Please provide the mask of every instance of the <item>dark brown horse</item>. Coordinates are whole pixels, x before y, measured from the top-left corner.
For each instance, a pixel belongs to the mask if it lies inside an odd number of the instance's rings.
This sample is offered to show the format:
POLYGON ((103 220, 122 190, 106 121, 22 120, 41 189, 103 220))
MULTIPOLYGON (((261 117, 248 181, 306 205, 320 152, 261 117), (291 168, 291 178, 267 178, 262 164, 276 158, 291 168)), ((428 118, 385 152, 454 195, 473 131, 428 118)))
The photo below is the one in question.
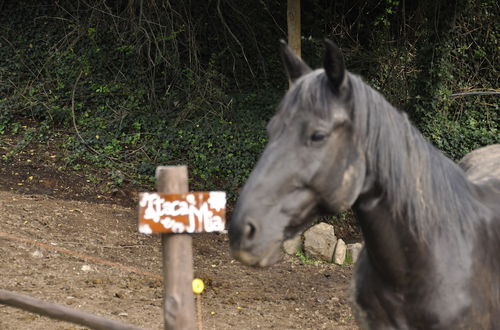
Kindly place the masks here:
POLYGON ((323 69, 313 71, 283 43, 282 56, 292 85, 279 106, 277 113, 268 124, 269 142, 241 193, 229 230, 233 255, 245 264, 266 267, 277 261, 282 241, 300 233, 320 214, 335 214, 350 207, 354 210, 365 240, 365 247, 358 260, 355 277, 355 297, 360 323, 371 329, 500 329, 500 173, 500 144, 471 153, 458 165, 447 158, 427 141, 410 122, 406 114, 396 109, 359 77, 346 71, 341 51, 331 41, 326 41, 326 54, 323 69))

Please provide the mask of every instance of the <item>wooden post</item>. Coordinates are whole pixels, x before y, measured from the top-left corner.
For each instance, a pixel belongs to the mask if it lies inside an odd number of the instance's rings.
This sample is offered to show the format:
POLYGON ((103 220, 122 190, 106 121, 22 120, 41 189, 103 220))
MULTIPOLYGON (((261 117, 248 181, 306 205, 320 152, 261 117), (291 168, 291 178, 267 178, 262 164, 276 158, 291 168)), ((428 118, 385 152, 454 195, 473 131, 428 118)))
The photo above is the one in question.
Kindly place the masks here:
POLYGON ((194 303, 193 265, 192 234, 199 233, 220 232, 224 231, 225 225, 226 193, 222 191, 188 192, 188 175, 186 166, 158 166, 156 172, 157 192, 153 193, 146 192, 140 193, 138 231, 145 234, 161 234, 163 258, 164 298, 163 308, 165 329, 170 330, 195 330, 196 321, 194 303))
POLYGON ((288 44, 295 54, 300 57, 301 55, 301 4, 300 0, 288 0, 287 7, 287 14, 288 36, 288 44))
POLYGON ((0 303, 12 306, 45 316, 81 325, 94 329, 101 330, 141 330, 141 328, 119 322, 89 313, 74 309, 58 304, 47 302, 27 296, 0 289, 0 303))
MULTIPOLYGON (((161 234, 163 258, 164 296, 164 303, 163 307, 164 317, 164 328, 170 330, 196 330, 194 295, 192 291, 193 267, 192 237, 188 234, 161 234)), ((156 177, 157 191, 160 193, 188 193, 188 175, 186 166, 161 166, 156 168, 156 177)))

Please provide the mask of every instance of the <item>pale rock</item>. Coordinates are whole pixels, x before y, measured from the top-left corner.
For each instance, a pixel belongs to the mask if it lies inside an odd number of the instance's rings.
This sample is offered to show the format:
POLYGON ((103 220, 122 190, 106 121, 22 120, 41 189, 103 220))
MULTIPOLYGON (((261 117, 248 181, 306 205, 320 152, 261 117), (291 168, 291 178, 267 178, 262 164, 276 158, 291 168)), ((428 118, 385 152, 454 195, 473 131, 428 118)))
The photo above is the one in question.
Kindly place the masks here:
POLYGON ((41 251, 37 250, 35 250, 31 255, 33 256, 31 257, 38 258, 43 258, 43 253, 41 251))
POLYGON ((334 256, 333 258, 333 262, 337 264, 341 265, 344 263, 346 255, 347 248, 345 243, 342 239, 338 239, 336 244, 334 256))
POLYGON ((291 255, 295 255, 298 250, 301 249, 302 245, 302 238, 300 234, 296 236, 283 242, 283 249, 287 254, 291 255))
POLYGON ((336 239, 333 226, 325 223, 320 223, 308 229, 304 234, 304 251, 306 256, 312 258, 321 260, 331 262, 333 254, 337 239, 336 239))
POLYGON ((363 246, 361 243, 354 243, 352 244, 348 244, 347 246, 347 250, 350 251, 352 258, 353 265, 355 263, 356 263, 363 246))
POLYGON ((85 272, 89 272, 93 270, 91 266, 87 265, 83 265, 81 268, 82 271, 85 272))

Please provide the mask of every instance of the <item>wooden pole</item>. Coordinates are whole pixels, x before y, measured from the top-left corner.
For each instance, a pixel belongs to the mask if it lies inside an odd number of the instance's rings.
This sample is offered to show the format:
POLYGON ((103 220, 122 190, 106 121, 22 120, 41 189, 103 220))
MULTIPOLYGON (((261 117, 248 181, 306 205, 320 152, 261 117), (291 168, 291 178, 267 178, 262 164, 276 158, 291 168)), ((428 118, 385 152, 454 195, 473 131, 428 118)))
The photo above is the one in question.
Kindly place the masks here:
POLYGON ((295 54, 300 57, 301 55, 301 4, 300 0, 288 0, 287 7, 287 14, 288 36, 288 44, 295 54))
POLYGON ((42 315, 57 319, 74 323, 94 329, 103 330, 140 330, 141 328, 108 319, 61 305, 44 301, 27 296, 11 292, 4 290, 0 290, 0 303, 18 308, 42 315))
MULTIPOLYGON (((163 307, 164 317, 164 328, 167 330, 196 330, 194 295, 192 291, 193 269, 192 237, 188 234, 161 234, 163 258, 164 296, 164 303, 163 307)), ((188 193, 188 175, 186 166, 161 166, 156 168, 156 177, 157 191, 160 193, 188 193)))

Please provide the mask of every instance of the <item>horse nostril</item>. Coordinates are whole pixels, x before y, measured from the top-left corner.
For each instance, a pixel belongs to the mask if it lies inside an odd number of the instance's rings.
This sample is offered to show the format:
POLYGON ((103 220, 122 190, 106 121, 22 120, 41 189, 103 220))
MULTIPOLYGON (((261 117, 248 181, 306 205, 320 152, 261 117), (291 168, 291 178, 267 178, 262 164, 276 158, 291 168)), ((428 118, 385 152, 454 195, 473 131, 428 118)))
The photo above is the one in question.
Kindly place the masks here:
POLYGON ((255 235, 256 231, 256 226, 251 223, 247 223, 244 228, 244 231, 243 236, 245 239, 252 240, 255 235))

